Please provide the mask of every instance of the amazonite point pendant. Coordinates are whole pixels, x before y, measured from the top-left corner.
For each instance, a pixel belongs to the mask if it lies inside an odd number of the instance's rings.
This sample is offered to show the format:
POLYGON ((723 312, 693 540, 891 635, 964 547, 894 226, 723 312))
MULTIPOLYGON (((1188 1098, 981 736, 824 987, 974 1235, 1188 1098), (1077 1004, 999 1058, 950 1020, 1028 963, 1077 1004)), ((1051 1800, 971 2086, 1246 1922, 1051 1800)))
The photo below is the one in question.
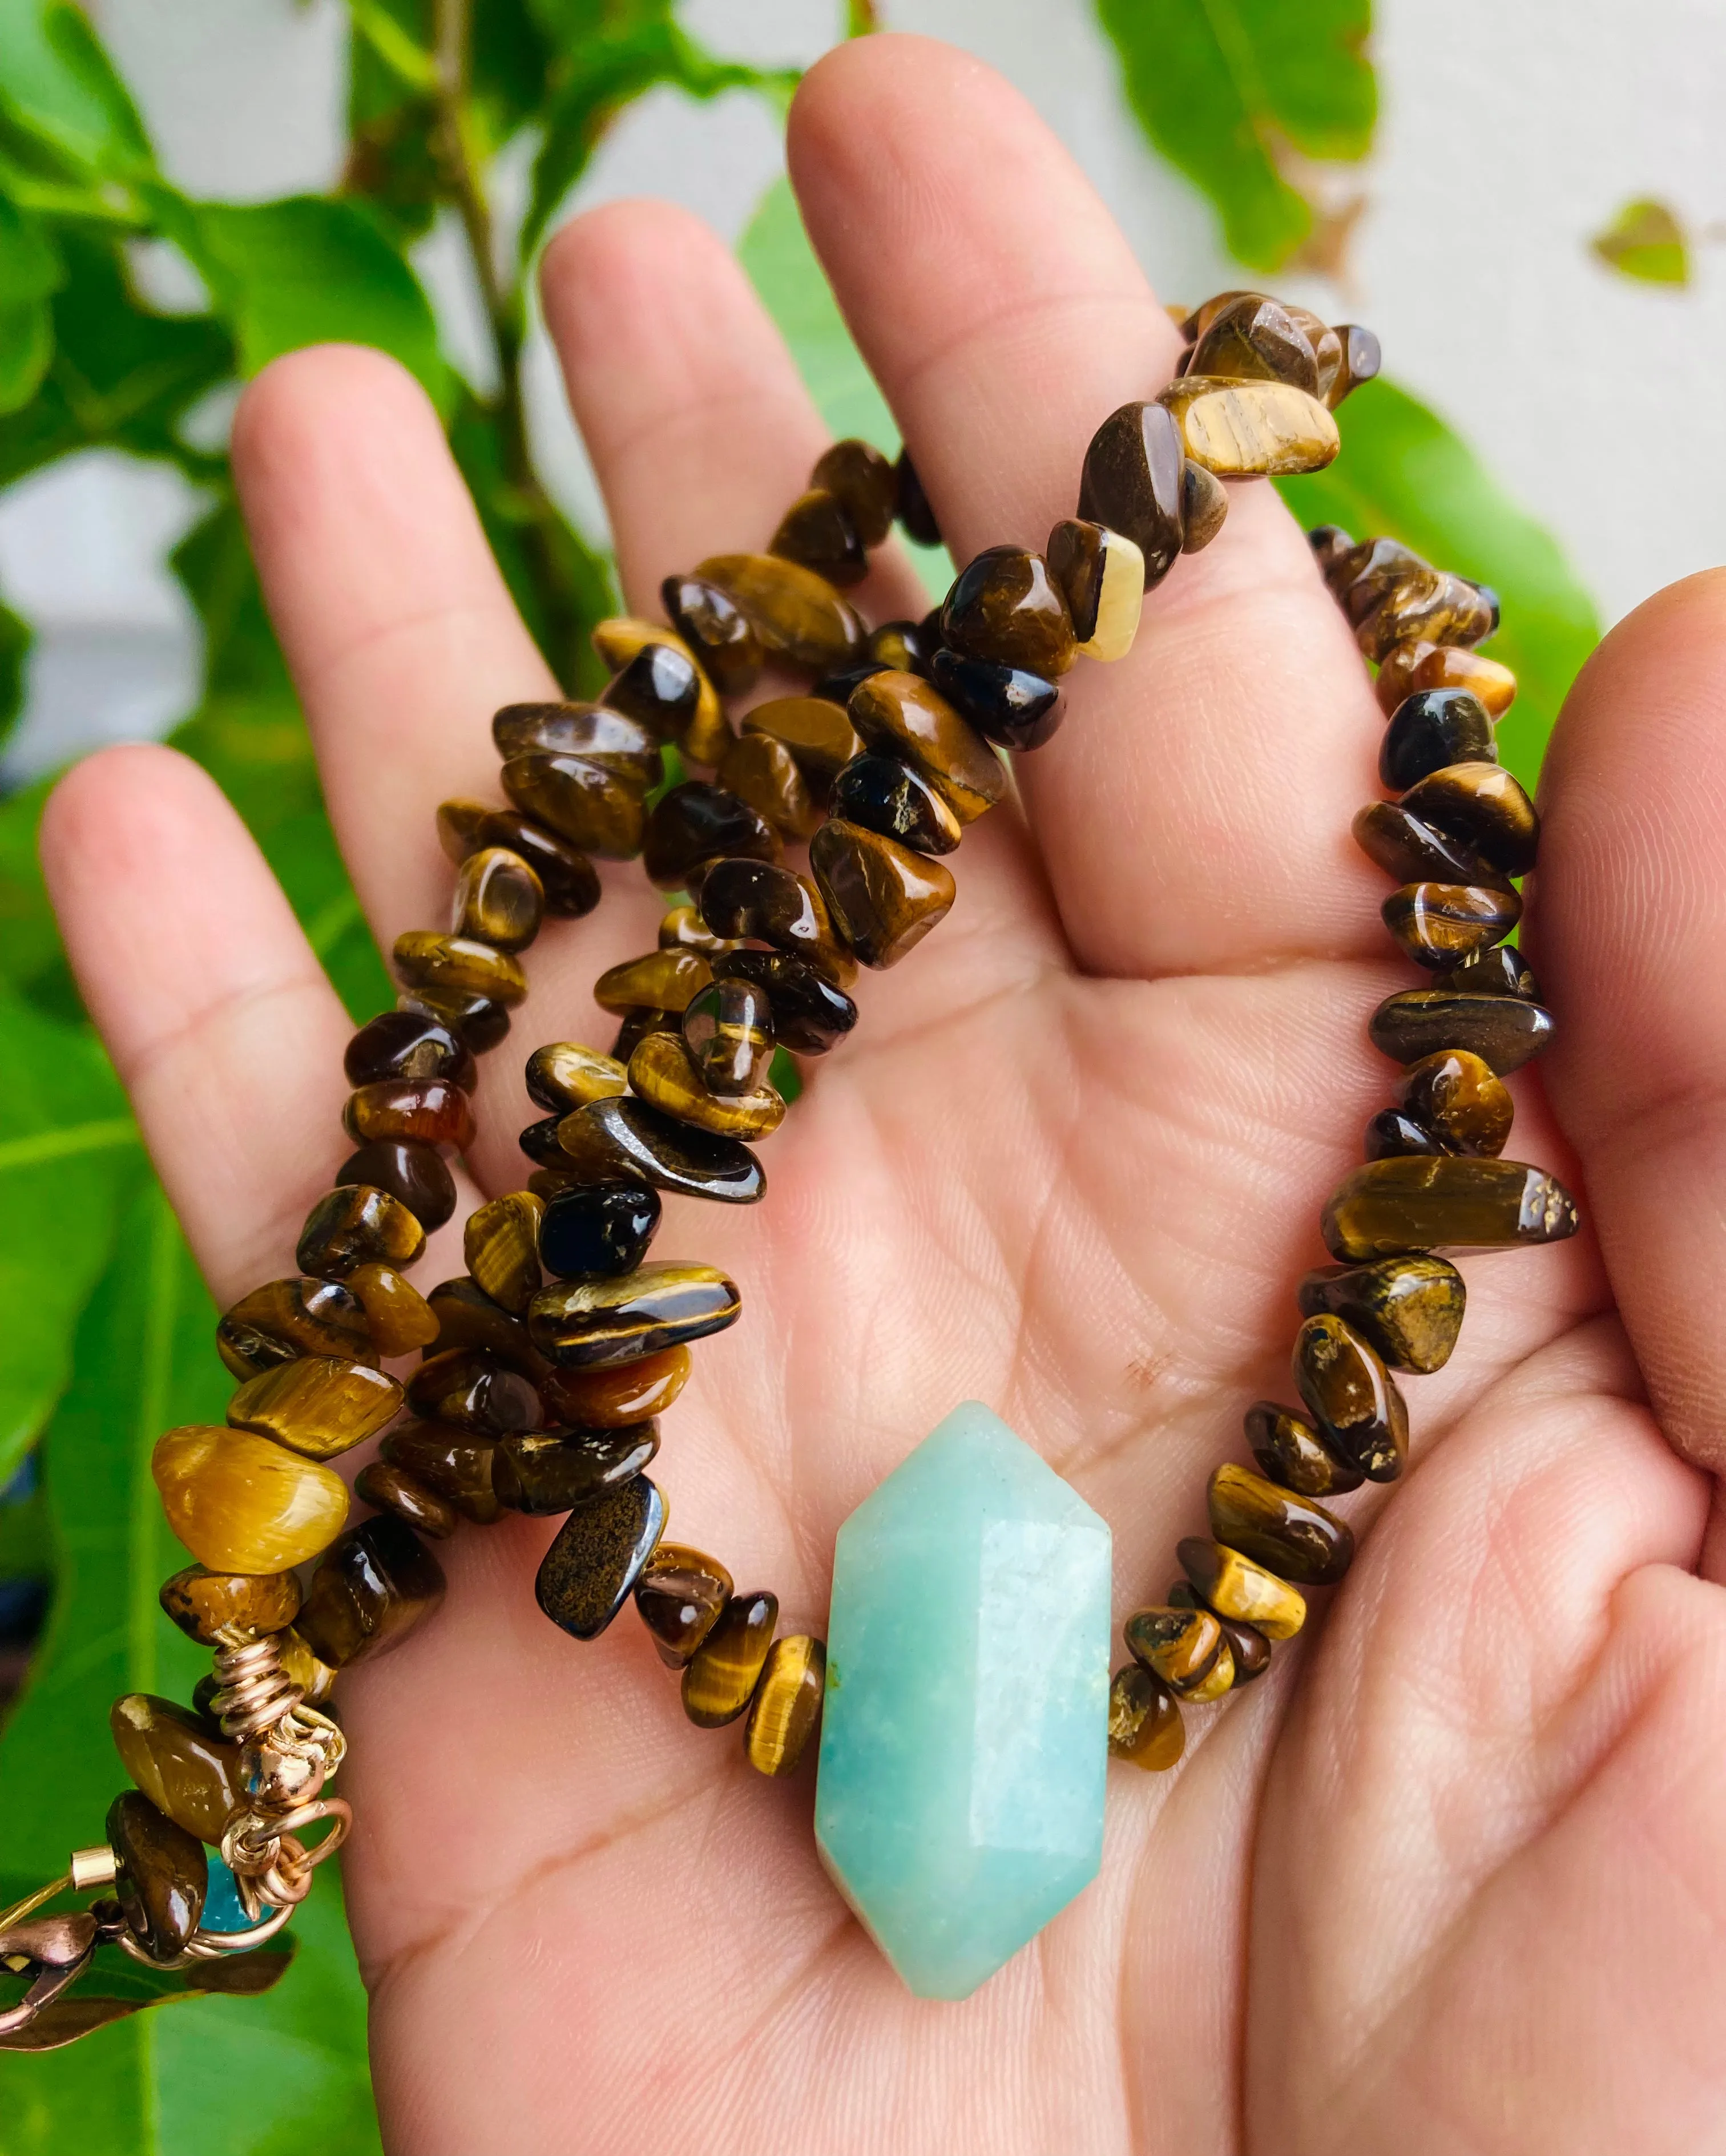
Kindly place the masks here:
POLYGON ((1107 1525, 999 1418, 979 1403, 958 1406, 845 1521, 836 1540, 815 1820, 820 1856, 841 1892, 913 1994, 951 2000, 967 1997, 1065 1907, 1099 1870, 1103 1828, 1111 1604, 1111 1538, 1107 1525))

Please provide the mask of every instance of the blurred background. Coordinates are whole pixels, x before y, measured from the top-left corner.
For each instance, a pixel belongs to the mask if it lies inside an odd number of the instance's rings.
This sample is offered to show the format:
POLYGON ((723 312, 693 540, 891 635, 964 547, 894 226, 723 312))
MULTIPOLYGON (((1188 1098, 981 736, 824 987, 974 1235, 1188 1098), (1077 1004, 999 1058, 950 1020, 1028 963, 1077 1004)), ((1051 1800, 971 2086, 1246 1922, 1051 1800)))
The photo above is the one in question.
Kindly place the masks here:
MULTIPOLYGON (((1303 519, 1390 534, 1502 593, 1506 625, 1493 647, 1523 683, 1500 737, 1507 762, 1531 781, 1562 695, 1604 624, 1722 553, 1726 406, 1715 382, 1726 318, 1726 186, 1715 151, 1726 54, 1726 13, 1711 0, 0 0, 0 1906, 62 1867, 69 1838, 90 1840, 120 1779, 105 1717, 123 1691, 188 1695, 202 1662, 156 1609, 156 1584, 183 1561, 156 1508, 146 1455, 161 1429, 222 1413, 210 1309, 64 966, 33 859, 36 816, 55 770, 101 742, 168 735, 211 771, 244 814, 357 1018, 392 993, 331 839, 298 711, 258 598, 228 483, 224 444, 239 383, 278 352, 331 336, 378 343, 411 367, 434 399, 529 626, 572 690, 593 680, 586 630, 612 603, 604 522, 533 307, 532 265, 546 232, 580 208, 629 192, 672 196, 736 243, 835 431, 896 440, 809 254, 783 178, 782 116, 799 70, 838 39, 888 28, 945 37, 1000 68, 1046 117, 1109 203, 1165 299, 1256 282, 1381 334, 1386 374, 1343 408, 1342 461, 1284 490, 1303 519)), ((331 1866, 295 1924, 296 1958, 266 1999, 186 1998, 182 1978, 112 1986, 106 2028, 74 2053, 0 2054, 0 2156, 154 2150, 260 2156, 313 2137, 323 2156, 376 2149, 360 1992, 331 1866), (279 2115, 234 2116, 237 2076, 294 2092, 279 2115)))

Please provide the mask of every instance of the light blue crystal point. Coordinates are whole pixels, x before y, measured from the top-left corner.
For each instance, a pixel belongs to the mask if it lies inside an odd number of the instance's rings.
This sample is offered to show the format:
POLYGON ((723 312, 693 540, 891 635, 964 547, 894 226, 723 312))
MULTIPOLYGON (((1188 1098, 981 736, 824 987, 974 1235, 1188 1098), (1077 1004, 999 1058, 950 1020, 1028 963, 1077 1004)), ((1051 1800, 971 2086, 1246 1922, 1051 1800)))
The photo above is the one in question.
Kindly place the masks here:
POLYGON ((816 1839, 829 1872, 909 1989, 920 1997, 965 1998, 1026 1943, 1095 1876, 1102 1861, 1111 1607, 1111 1539, 1107 1525, 997 1416, 978 1403, 958 1407, 845 1521, 836 1540, 816 1807, 816 1839))

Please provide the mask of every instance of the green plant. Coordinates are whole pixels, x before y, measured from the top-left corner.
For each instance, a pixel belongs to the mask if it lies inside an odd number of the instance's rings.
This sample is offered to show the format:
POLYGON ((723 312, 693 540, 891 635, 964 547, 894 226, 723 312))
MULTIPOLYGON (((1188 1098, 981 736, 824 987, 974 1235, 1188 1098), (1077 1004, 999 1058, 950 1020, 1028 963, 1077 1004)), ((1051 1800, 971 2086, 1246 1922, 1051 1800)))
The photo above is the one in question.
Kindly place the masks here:
MULTIPOLYGON (((525 619, 572 689, 593 679, 585 631, 612 600, 606 557, 561 516, 533 468, 522 415, 520 368, 534 250, 614 114, 656 83, 702 98, 736 87, 780 100, 789 79, 713 58, 681 30, 670 0, 352 1, 351 160, 339 193, 244 207, 192 200, 163 176, 129 97, 80 13, 59 0, 0 2, 0 485, 96 444, 172 465, 206 492, 208 511, 173 558, 205 630, 206 670, 200 704, 172 738, 215 775, 255 833, 324 963, 356 1016, 379 1007, 389 989, 325 820, 305 730, 262 608, 221 453, 208 446, 212 401, 278 353, 325 337, 357 338, 394 353, 433 397, 525 619), (485 300, 496 387, 476 388, 449 367, 406 250, 440 216, 462 227, 485 300), (208 302, 191 315, 164 315, 140 295, 128 252, 141 239, 177 246, 201 277, 208 302), (497 231, 485 179, 498 150, 531 136, 530 204, 519 234, 497 231)), ((105 1712, 121 1689, 187 1690, 196 1661, 154 1607, 155 1583, 177 1562, 147 1482, 146 1448, 161 1428, 218 1412, 223 1386, 208 1345, 213 1312, 143 1157, 121 1090, 80 1009, 33 861, 42 784, 0 803, 0 1479, 42 1437, 43 1497, 0 1518, 0 1572, 50 1568, 56 1600, 30 1688, 0 1737, 0 1900, 59 1867, 68 1836, 99 1820, 117 1779, 105 1712)), ((128 2020, 74 2054, 0 2060, 0 2156, 87 2148, 265 2152, 311 2133, 333 2156, 374 2147, 359 1987, 335 1893, 321 1887, 296 1924, 299 1959, 265 2001, 209 1999, 128 2020), (296 2090, 294 2114, 241 2127, 220 2100, 224 2078, 241 2071, 296 2090)), ((1358 157, 1373 124, 1364 0, 1098 0, 1153 141, 1212 196, 1237 251, 1254 264, 1284 257, 1311 228, 1289 142, 1307 157, 1358 157)), ((1506 744, 1527 773, 1594 627, 1551 542, 1504 501, 1458 440, 1412 399, 1381 385, 1346 408, 1347 479, 1326 475, 1290 489, 1302 516, 1390 531, 1500 588, 1507 605, 1506 652, 1525 680, 1506 744)), ((783 184, 768 194, 742 253, 834 429, 893 443, 892 423, 849 340, 783 184)), ((28 626, 0 610, 0 733, 16 712, 28 626)), ((852 0, 852 31, 874 27, 871 8, 852 0)))

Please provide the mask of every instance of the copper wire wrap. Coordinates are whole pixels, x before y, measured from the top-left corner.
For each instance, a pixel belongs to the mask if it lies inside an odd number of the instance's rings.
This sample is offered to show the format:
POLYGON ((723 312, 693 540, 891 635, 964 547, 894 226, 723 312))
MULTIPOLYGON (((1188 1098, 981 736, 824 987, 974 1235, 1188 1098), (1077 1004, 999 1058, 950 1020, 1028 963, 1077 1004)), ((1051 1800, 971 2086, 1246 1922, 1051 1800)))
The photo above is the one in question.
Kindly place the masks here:
POLYGON ((213 1656, 213 1671, 218 1687, 211 1704, 227 1737, 239 1742, 263 1736, 292 1713, 304 1698, 301 1688, 294 1683, 283 1666, 279 1642, 273 1635, 223 1644, 213 1656))

